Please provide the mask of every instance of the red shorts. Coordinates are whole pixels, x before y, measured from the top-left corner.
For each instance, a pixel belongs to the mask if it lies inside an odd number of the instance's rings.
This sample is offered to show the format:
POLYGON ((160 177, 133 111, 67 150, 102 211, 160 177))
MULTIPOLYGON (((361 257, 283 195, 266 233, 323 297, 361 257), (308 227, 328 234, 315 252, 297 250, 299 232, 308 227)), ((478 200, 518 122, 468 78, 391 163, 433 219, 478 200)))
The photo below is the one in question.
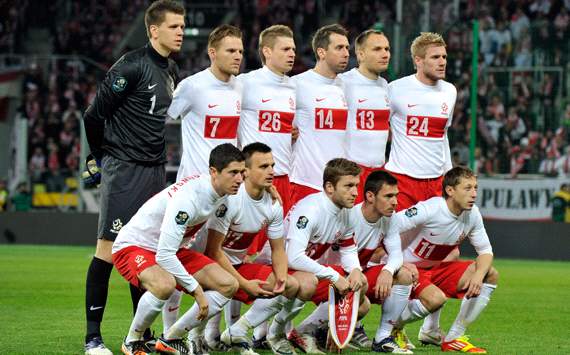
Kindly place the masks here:
POLYGON ((320 191, 307 186, 294 183, 291 183, 291 206, 295 205, 296 203, 305 197, 311 194, 320 192, 320 191))
MULTIPOLYGON (((331 281, 327 279, 322 279, 318 282, 316 290, 312 297, 311 301, 317 305, 323 302, 328 302, 329 285, 331 284, 331 281)), ((342 267, 337 265, 322 265, 325 266, 330 267, 337 271, 340 275, 344 277, 346 273, 342 267)))
POLYGON ((442 196, 442 188, 443 176, 427 179, 417 179, 403 174, 399 174, 386 170, 397 179, 397 183, 399 192, 397 200, 398 200, 397 211, 407 209, 419 202, 424 201, 435 196, 442 196))
MULTIPOLYGON (((256 279, 266 281, 270 275, 273 271, 272 267, 267 265, 259 264, 251 264, 242 264, 235 267, 239 274, 248 280, 252 280, 256 279)), ((251 296, 241 289, 239 289, 234 295, 233 299, 240 301, 247 304, 251 304, 256 298, 251 296)))
POLYGON ((366 269, 364 272, 363 272, 367 280, 368 284, 368 290, 366 295, 369 299, 372 304, 382 304, 382 300, 376 298, 374 288, 375 288, 377 279, 385 265, 376 265, 366 269))
POLYGON ((376 168, 367 167, 359 164, 359 166, 362 170, 360 176, 360 182, 358 188, 358 195, 355 201, 355 205, 363 201, 364 199, 364 191, 365 183, 367 178, 372 172, 380 170, 384 170, 380 167, 376 168))
MULTIPOLYGON (((146 269, 154 265, 157 265, 154 252, 135 246, 130 246, 120 250, 112 255, 113 263, 118 271, 128 282, 137 287, 141 287, 138 275, 146 269)), ((204 255, 189 249, 182 248, 175 254, 189 274, 193 274, 200 270, 205 266, 215 262, 204 255)))
POLYGON ((467 269, 474 261, 453 261, 451 262, 442 262, 441 264, 430 269, 424 269, 418 268, 419 273, 417 285, 413 288, 410 298, 417 298, 426 287, 432 284, 438 287, 445 293, 447 297, 461 299, 464 295, 466 290, 458 291, 457 289, 459 281, 467 269))

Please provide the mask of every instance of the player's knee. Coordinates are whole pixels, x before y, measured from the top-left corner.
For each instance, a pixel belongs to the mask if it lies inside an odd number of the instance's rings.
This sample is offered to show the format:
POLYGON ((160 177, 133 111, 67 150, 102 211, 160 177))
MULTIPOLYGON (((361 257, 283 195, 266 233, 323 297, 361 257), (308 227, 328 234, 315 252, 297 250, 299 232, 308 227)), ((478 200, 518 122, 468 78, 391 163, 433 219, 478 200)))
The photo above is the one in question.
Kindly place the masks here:
POLYGON ((293 277, 288 277, 287 279, 285 292, 285 296, 289 298, 293 298, 294 297, 298 294, 300 286, 298 280, 293 277))
POLYGON ((496 285, 497 285, 498 281, 499 275, 498 271, 493 267, 491 267, 485 278, 485 283, 496 285))
POLYGON ((411 285, 413 281, 412 273, 406 268, 400 268, 394 277, 394 284, 403 285, 411 285))
POLYGON ((239 284, 237 280, 232 276, 228 273, 221 278, 220 283, 218 288, 218 292, 219 292, 226 297, 231 298, 232 298, 234 294, 238 291, 239 287, 239 284))
POLYGON ((307 273, 296 273, 295 277, 299 283, 299 290, 296 297, 301 300, 305 301, 309 301, 312 297, 316 291, 318 280, 315 275, 307 273))
POLYGON ((153 285, 151 292, 158 298, 163 300, 167 299, 171 296, 174 291, 176 287, 176 280, 170 275, 162 277, 157 279, 152 283, 153 285))
POLYGON ((434 290, 430 290, 430 292, 424 295, 423 292, 420 296, 420 300, 427 310, 433 312, 437 310, 443 306, 447 300, 446 295, 439 288, 434 290))
POLYGON ((96 257, 108 263, 112 263, 112 249, 113 241, 111 241, 103 239, 98 239, 96 247, 95 256, 96 257))

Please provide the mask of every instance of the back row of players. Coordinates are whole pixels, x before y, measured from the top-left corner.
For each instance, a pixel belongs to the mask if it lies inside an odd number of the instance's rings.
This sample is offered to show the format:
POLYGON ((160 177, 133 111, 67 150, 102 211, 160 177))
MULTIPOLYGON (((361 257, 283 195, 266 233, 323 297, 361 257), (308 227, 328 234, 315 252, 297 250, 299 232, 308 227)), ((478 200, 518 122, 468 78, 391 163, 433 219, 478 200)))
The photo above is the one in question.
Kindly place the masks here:
MULTIPOLYGON (((161 312, 176 286, 194 296, 197 302, 177 320, 164 313, 169 322, 155 349, 170 354, 206 353, 204 334, 207 319, 214 317, 231 298, 254 303, 248 312, 222 334, 221 342, 241 349, 242 354, 254 354, 246 332, 275 315, 266 340, 277 354, 293 354, 292 344, 309 353, 319 352, 312 333, 316 325, 328 318, 321 306, 286 338, 285 326, 309 300, 322 305, 329 282, 341 293, 361 289, 360 318, 368 312, 370 302, 383 304, 382 320, 371 348, 381 352, 411 353, 411 342, 397 342, 394 336, 403 337, 403 325, 437 311, 448 297, 465 297, 457 318, 445 338, 436 321, 420 330, 420 340, 439 345, 446 351, 485 352, 471 344, 464 335, 466 326, 473 321, 486 305, 496 285, 497 273, 492 267, 492 251, 475 203, 476 178, 467 168, 452 169, 446 132, 450 124, 456 95, 454 86, 444 81, 446 56, 444 40, 438 34, 424 33, 414 40, 411 50, 417 73, 388 84, 378 75, 387 68, 390 56, 388 39, 380 31, 370 30, 358 35, 355 46, 359 67, 341 75, 348 63, 349 45, 346 31, 339 25, 322 26, 312 38, 317 63, 314 69, 290 78, 285 75, 293 66, 295 54, 293 35, 289 27, 278 25, 262 31, 258 46, 264 68, 236 77, 244 54, 240 30, 225 24, 209 34, 208 52, 212 65, 207 69, 179 82, 167 113, 172 118, 182 117, 183 155, 177 182, 148 200, 124 227, 114 222, 111 230, 119 233, 112 247, 113 264, 132 285, 147 291, 143 294, 122 349, 125 354, 147 354, 143 333, 161 312), (442 262, 465 237, 471 240, 480 256, 473 262, 442 262), (254 263, 243 262, 252 243, 256 251, 269 244, 271 256, 254 263), (369 268, 370 258, 382 245, 387 254, 384 263, 369 268), (389 162, 383 165, 389 127, 393 135, 389 162), (396 207, 405 210, 389 219, 396 207), (365 202, 352 208, 357 199, 365 202), (189 330, 190 345, 184 338, 189 330), (261 263, 270 260, 272 267, 261 263), (282 203, 273 201, 279 195, 282 203)), ((110 90, 119 95, 130 81, 140 80, 133 75, 111 79, 110 90)), ((103 160, 103 187, 106 173, 122 169, 103 160)), ((149 98, 149 114, 154 116, 157 94, 149 98)), ((148 84, 147 92, 157 85, 148 84)))

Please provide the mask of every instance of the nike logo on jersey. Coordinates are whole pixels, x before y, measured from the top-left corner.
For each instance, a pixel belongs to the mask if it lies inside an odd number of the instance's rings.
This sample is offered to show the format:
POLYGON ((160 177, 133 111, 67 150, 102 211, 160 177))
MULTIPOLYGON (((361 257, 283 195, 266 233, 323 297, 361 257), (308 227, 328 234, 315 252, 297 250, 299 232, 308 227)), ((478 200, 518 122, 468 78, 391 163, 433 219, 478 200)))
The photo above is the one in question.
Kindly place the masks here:
POLYGON ((219 104, 208 104, 208 108, 213 108, 219 106, 219 104))
POLYGON ((152 85, 150 85, 149 84, 148 89, 151 90, 158 85, 156 84, 152 85))
POLYGON ((326 99, 327 98, 316 98, 316 101, 319 102, 320 102, 326 99))
POLYGON ((271 99, 263 99, 261 100, 263 104, 264 103, 271 101, 271 99))
POLYGON ((358 99, 358 103, 361 103, 366 101, 369 99, 358 99))
POLYGON ((102 309, 103 307, 104 306, 93 307, 95 306, 90 306, 89 310, 92 311, 94 311, 98 309, 102 309))
POLYGON ((407 105, 409 109, 410 108, 417 106, 419 104, 409 104, 407 105))
POLYGON ((438 234, 435 234, 430 232, 430 236, 438 236, 438 234))
POLYGON ((175 307, 168 307, 168 312, 172 312, 178 310, 179 308, 179 306, 175 307))

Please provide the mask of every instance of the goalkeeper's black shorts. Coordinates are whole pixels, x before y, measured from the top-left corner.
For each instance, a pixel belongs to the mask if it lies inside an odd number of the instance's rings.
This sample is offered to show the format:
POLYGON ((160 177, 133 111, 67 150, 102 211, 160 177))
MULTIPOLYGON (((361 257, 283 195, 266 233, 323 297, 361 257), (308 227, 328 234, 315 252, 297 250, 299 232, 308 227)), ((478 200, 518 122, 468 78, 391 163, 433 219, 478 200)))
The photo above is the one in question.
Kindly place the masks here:
POLYGON ((148 199, 164 189, 166 184, 166 176, 164 164, 148 166, 121 160, 106 154, 102 160, 102 175, 100 189, 100 211, 97 235, 99 239, 114 241, 119 231, 148 199))

